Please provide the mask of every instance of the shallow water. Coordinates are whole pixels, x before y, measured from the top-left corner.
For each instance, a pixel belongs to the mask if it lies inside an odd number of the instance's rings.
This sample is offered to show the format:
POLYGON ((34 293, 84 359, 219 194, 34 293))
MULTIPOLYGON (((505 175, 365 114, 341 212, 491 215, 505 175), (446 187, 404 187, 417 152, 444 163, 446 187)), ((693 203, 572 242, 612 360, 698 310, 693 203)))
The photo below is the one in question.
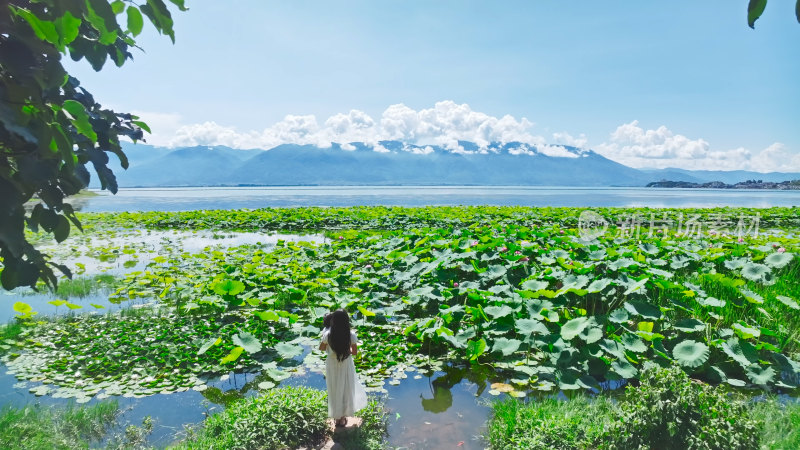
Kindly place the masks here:
POLYGON ((481 205, 554 206, 573 207, 717 207, 724 206, 745 207, 800 206, 800 191, 638 188, 512 186, 299 186, 295 187, 243 187, 223 188, 205 187, 171 188, 123 188, 114 196, 105 191, 95 191, 97 196, 72 200, 73 206, 85 212, 114 211, 181 211, 205 209, 231 209, 276 207, 377 205, 398 206, 481 205))
MULTIPOLYGON (((465 368, 447 368, 445 372, 435 372, 428 375, 409 376, 396 386, 386 385, 386 394, 376 394, 385 401, 389 420, 389 444, 394 447, 405 447, 411 449, 438 449, 442 448, 483 449, 484 445, 480 438, 489 412, 488 381, 465 368)), ((207 415, 221 411, 227 402, 258 394, 259 375, 251 373, 237 373, 207 382, 209 388, 202 392, 192 390, 167 394, 160 394, 139 398, 116 397, 122 413, 111 434, 123 433, 126 425, 141 425, 143 419, 149 415, 153 420, 153 431, 148 437, 148 445, 164 447, 185 437, 185 426, 201 423, 207 415)), ((0 404, 20 406, 37 402, 44 405, 66 405, 72 400, 53 398, 49 396, 37 397, 27 391, 40 383, 24 382, 18 383, 15 377, 6 373, 5 366, 0 365, 0 404)), ((325 389, 324 377, 320 373, 306 372, 293 375, 279 384, 325 389)), ((87 404, 93 404, 99 400, 93 399, 87 404)))
MULTIPOLYGON (((64 263, 77 277, 89 277, 100 274, 106 274, 122 277, 131 272, 145 270, 155 257, 185 252, 196 253, 209 249, 222 249, 245 245, 261 246, 266 250, 276 245, 278 241, 324 243, 327 239, 321 234, 271 234, 247 232, 177 231, 145 230, 126 230, 117 230, 113 236, 102 238, 80 235, 73 236, 59 246, 49 245, 41 246, 39 250, 51 255, 53 260, 64 263)), ((47 290, 36 292, 28 288, 20 288, 10 291, 0 290, 0 325, 14 318, 13 304, 19 301, 31 305, 38 317, 93 312, 105 313, 134 305, 143 305, 143 301, 125 302, 116 305, 108 300, 109 290, 103 289, 91 292, 86 297, 68 297, 70 303, 80 305, 80 309, 71 310, 65 306, 55 306, 47 302, 65 298, 47 290)))

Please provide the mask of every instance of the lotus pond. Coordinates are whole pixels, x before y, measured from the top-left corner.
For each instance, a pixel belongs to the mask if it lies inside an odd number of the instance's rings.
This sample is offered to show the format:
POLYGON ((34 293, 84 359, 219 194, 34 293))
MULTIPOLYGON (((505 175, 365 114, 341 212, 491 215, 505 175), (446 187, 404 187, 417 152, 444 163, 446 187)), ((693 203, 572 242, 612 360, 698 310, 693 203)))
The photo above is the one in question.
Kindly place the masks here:
MULTIPOLYGON (((5 305, 24 325, 0 344, 8 374, 3 379, 5 401, 36 396, 46 402, 69 398, 82 403, 113 397, 131 402, 132 417, 159 404, 192 404, 163 419, 170 427, 153 434, 153 445, 165 445, 180 436, 180 424, 200 422, 206 409, 283 384, 324 386, 322 353, 314 350, 324 313, 339 307, 347 309, 363 345, 356 367, 369 390, 386 397, 392 415, 390 444, 432 448, 441 445, 483 448, 476 436, 487 417, 486 399, 496 396, 536 397, 613 389, 637 378, 645 362, 679 365, 694 378, 736 389, 796 394, 800 371, 800 261, 800 208, 630 209, 594 208, 591 215, 605 226, 587 231, 582 209, 503 207, 357 207, 80 214, 86 232, 48 249, 54 258, 70 267, 78 279, 108 276, 82 300, 77 296, 12 292, 5 305)), ((45 236, 31 236, 47 249, 45 236)))

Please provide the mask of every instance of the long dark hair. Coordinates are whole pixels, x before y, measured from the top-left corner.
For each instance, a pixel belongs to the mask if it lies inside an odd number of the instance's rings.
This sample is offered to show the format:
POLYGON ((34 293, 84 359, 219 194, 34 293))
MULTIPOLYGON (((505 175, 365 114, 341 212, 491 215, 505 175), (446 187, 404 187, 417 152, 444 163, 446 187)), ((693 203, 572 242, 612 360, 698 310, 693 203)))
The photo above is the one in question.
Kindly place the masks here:
POLYGON ((329 344, 336 354, 338 361, 345 361, 350 355, 350 350, 351 342, 350 338, 351 330, 349 316, 346 311, 342 309, 338 309, 331 314, 331 319, 330 330, 328 340, 329 344))

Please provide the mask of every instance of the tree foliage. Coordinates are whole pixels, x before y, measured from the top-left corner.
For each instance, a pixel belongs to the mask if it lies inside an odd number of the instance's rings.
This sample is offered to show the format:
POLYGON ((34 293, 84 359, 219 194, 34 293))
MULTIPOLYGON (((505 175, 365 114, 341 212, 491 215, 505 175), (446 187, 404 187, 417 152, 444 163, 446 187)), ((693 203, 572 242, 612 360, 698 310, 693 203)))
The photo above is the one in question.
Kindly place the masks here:
MULTIPOLYGON (((148 126, 133 115, 104 109, 63 66, 61 57, 69 55, 74 61, 86 60, 97 72, 110 60, 118 67, 133 58, 130 50, 136 46, 135 37, 142 32, 145 15, 159 33, 169 36, 174 41, 173 22, 170 11, 162 0, 147 0, 140 5, 128 0, 0 0, 0 257, 2 261, 0 280, 4 289, 35 285, 40 278, 53 287, 58 282, 51 266, 70 276, 65 266, 54 263, 30 244, 25 236, 25 228, 51 233, 59 243, 68 237, 72 225, 80 229, 80 224, 66 198, 88 186, 90 175, 87 165, 93 167, 103 189, 117 193, 116 178, 108 166, 110 152, 118 157, 122 167, 127 168, 128 162, 118 140, 123 136, 135 141, 141 140, 148 126)), ((186 10, 183 0, 169 0, 182 11, 186 10)))
MULTIPOLYGON (((748 14, 748 25, 754 29, 755 21, 758 20, 763 13, 766 7, 767 0, 749 0, 747 12, 748 14)), ((796 0, 795 13, 798 22, 800 22, 800 0, 796 0)))

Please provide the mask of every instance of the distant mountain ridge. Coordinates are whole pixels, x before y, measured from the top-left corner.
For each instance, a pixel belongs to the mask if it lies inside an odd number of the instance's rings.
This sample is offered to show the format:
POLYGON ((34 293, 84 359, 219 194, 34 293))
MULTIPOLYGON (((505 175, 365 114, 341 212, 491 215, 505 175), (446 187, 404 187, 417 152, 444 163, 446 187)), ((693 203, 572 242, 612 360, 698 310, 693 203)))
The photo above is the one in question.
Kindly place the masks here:
MULTIPOLYGON (((437 146, 417 145, 394 141, 383 141, 373 147, 362 143, 334 144, 327 149, 309 145, 283 144, 268 150, 240 150, 222 146, 201 146, 170 149, 139 144, 122 143, 130 163, 128 170, 122 170, 112 156, 112 166, 120 187, 240 186, 361 185, 503 185, 558 186, 642 186, 664 179, 698 183, 717 181, 732 184, 750 179, 759 179, 776 182, 800 178, 800 174, 708 171, 690 171, 681 169, 639 170, 613 161, 593 151, 567 146, 537 147, 517 142, 490 144, 483 153, 477 153, 478 145, 470 142, 459 142, 464 152, 453 152, 437 146)), ((90 187, 98 187, 97 181, 93 179, 90 187)))

